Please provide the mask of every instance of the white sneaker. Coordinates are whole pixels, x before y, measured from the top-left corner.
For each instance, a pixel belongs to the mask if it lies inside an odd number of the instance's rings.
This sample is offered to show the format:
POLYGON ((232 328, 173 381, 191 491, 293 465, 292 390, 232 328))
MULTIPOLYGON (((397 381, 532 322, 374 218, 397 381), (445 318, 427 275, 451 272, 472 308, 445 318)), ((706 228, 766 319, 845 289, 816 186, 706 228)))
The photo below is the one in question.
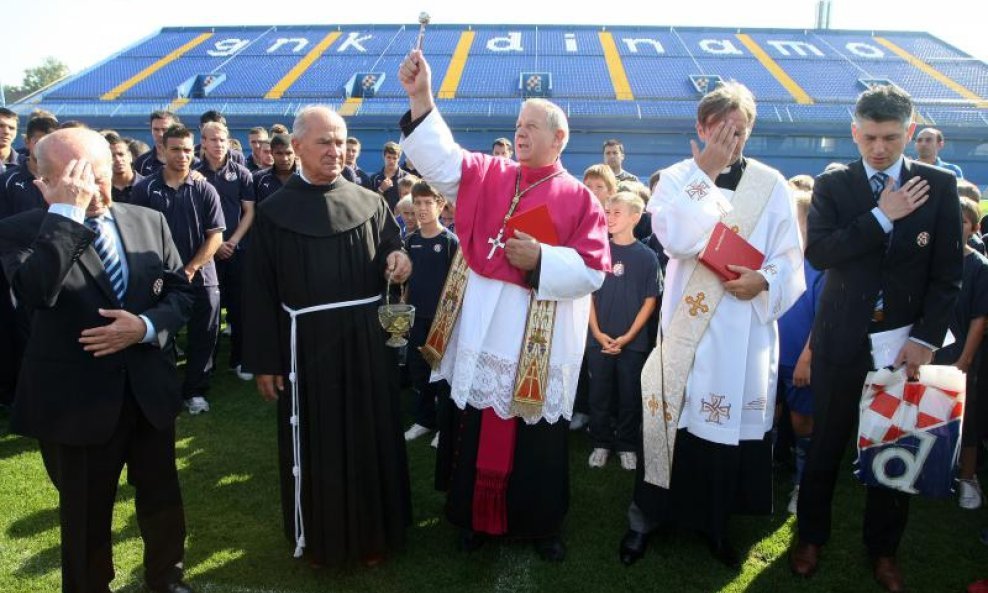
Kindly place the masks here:
POLYGON ((619 455, 621 466, 624 470, 633 471, 637 469, 637 457, 635 452, 627 451, 619 452, 619 455))
POLYGON ((404 437, 406 441, 411 441, 430 432, 430 429, 427 428, 418 424, 414 424, 404 433, 404 437))
POLYGON ((971 479, 958 479, 958 504, 962 509, 973 510, 980 508, 983 502, 983 496, 980 485, 976 477, 971 479))
POLYGON ((572 431, 578 431, 586 428, 589 423, 589 417, 587 414, 579 413, 575 413, 572 417, 569 429, 572 431))
POLYGON ((185 401, 185 405, 190 415, 197 415, 204 412, 208 412, 210 408, 208 401, 202 396, 195 396, 185 401))
POLYGON ((798 502, 799 491, 799 487, 797 484, 791 492, 789 502, 787 508, 788 513, 795 515, 797 514, 798 502))
POLYGON ((431 448, 438 449, 439 439, 439 432, 436 432, 436 433, 432 440, 430 444, 431 448))
POLYGON ((609 450, 602 448, 595 448, 591 454, 588 461, 590 468, 601 468, 605 466, 609 456, 609 450))
POLYGON ((243 371, 242 369, 242 365, 237 365, 234 370, 238 378, 243 381, 251 381, 254 379, 254 375, 252 373, 243 371))

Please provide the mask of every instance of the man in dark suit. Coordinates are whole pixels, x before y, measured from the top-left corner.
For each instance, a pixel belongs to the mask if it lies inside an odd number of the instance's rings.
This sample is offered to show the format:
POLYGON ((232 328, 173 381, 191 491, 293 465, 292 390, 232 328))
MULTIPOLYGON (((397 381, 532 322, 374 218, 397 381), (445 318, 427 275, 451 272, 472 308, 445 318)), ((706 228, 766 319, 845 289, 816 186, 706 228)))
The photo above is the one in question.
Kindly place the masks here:
POLYGON ((164 217, 158 212, 125 204, 112 205, 111 154, 105 138, 85 128, 55 131, 35 146, 40 178, 35 182, 50 205, 48 211, 34 210, 0 221, 0 256, 15 297, 32 315, 32 328, 23 360, 12 415, 12 430, 39 439, 46 469, 60 496, 62 592, 107 593, 113 576, 111 520, 118 479, 124 463, 128 468, 128 480, 135 488, 136 516, 145 545, 145 579, 151 591, 177 593, 192 591, 181 579, 185 534, 184 513, 175 462, 175 418, 182 404, 173 353, 165 348, 174 332, 186 322, 192 305, 191 289, 164 217))
MULTIPOLYGON (((905 365, 909 377, 917 377, 919 365, 930 364, 935 349, 942 345, 961 281, 962 267, 961 219, 955 177, 947 172, 903 157, 903 151, 914 131, 912 101, 904 91, 888 85, 864 92, 857 101, 852 133, 862 159, 827 172, 816 179, 808 222, 807 259, 827 276, 812 334, 812 383, 815 401, 815 429, 798 497, 798 539, 790 555, 790 566, 795 574, 807 577, 815 573, 821 549, 829 537, 833 491, 843 455, 857 423, 861 391, 866 374, 873 369, 868 334, 911 325, 910 336, 897 357, 896 366, 905 365)), ((864 540, 878 582, 888 591, 901 591, 905 585, 894 558, 907 520, 909 495, 881 487, 868 487, 864 521, 864 540)))

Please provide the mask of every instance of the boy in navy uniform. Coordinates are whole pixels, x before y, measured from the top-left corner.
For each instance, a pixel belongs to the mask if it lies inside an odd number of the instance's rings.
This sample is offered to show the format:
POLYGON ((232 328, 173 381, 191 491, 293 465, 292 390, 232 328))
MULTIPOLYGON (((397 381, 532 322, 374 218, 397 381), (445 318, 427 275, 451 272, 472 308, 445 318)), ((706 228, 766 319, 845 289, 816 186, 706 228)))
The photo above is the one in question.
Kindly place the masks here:
POLYGON ((182 259, 185 273, 194 288, 194 300, 192 314, 188 323, 186 372, 182 390, 185 406, 194 415, 210 410, 206 398, 219 326, 220 300, 219 284, 213 257, 223 242, 223 232, 226 227, 219 195, 214 187, 202 178, 193 176, 191 169, 194 148, 192 132, 180 124, 169 128, 163 135, 166 159, 166 164, 133 188, 132 203, 160 211, 164 214, 177 249, 182 259))
POLYGON ((133 158, 127 142, 116 133, 111 132, 104 135, 110 147, 112 159, 112 176, 111 185, 112 198, 115 203, 130 203, 133 187, 142 180, 143 176, 133 169, 133 158))
POLYGON ((629 192, 620 192, 609 198, 605 205, 610 241, 612 273, 606 276, 602 287, 593 294, 587 352, 589 378, 590 434, 594 449, 589 459, 590 467, 604 467, 612 448, 618 452, 624 470, 636 470, 641 418, 641 374, 649 348, 647 332, 642 331, 657 306, 659 269, 657 257, 649 248, 635 239, 633 231, 641 216, 644 204, 640 197, 629 192), (612 428, 611 413, 617 388, 617 425, 612 428))
MULTIPOLYGON (((410 379, 412 386, 414 424, 404 433, 407 442, 437 429, 437 398, 441 408, 449 404, 449 386, 445 381, 430 383, 430 368, 417 349, 425 344, 448 271, 459 244, 458 237, 439 223, 439 216, 445 203, 445 198, 425 181, 419 181, 413 187, 411 193, 415 217, 420 227, 405 239, 405 248, 413 263, 413 273, 408 286, 407 302, 416 307, 416 318, 410 337, 408 361, 410 379)), ((442 410, 441 416, 445 419, 447 410, 442 410)), ((438 433, 432 444, 438 445, 438 433)), ((442 472, 437 471, 437 483, 442 472)))
POLYGON ((958 482, 958 503, 961 508, 972 510, 983 506, 983 495, 976 475, 978 446, 980 442, 980 431, 977 425, 978 393, 978 370, 980 366, 980 351, 988 314, 988 260, 970 246, 970 238, 979 228, 980 212, 979 205, 968 197, 960 197, 963 227, 964 258, 961 290, 948 326, 955 339, 954 343, 935 351, 933 364, 952 365, 967 373, 967 393, 963 420, 962 445, 959 463, 958 482))
POLYGON ((297 170, 296 156, 291 144, 291 137, 286 134, 275 134, 270 138, 270 143, 273 161, 271 168, 258 171, 254 175, 255 190, 258 203, 280 189, 297 170))
POLYGON ((218 278, 220 287, 221 307, 226 309, 230 335, 229 368, 235 371, 241 380, 249 381, 254 377, 241 366, 242 334, 241 319, 242 263, 245 241, 254 217, 255 193, 253 179, 248 169, 232 160, 229 145, 229 131, 223 123, 208 122, 203 125, 202 147, 202 161, 197 169, 217 191, 220 197, 226 228, 223 233, 223 241, 215 255, 218 278))
MULTIPOLYGON (((34 158, 27 156, 19 167, 10 167, 0 178, 0 219, 8 217, 29 210, 48 207, 40 191, 34 184, 37 171, 37 164, 34 158)), ((54 118, 44 117, 38 117, 29 121, 26 130, 26 147, 30 153, 39 140, 58 129, 58 122, 54 118)))

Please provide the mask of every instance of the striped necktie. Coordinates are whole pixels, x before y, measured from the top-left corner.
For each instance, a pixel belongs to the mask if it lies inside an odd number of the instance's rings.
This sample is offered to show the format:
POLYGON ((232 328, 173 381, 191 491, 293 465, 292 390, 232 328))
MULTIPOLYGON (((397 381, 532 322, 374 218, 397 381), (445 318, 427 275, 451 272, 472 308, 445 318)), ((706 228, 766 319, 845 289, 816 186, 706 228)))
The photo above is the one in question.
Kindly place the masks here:
MULTIPOLYGON (((888 183, 889 175, 883 172, 877 172, 869 179, 874 198, 876 205, 888 183)), ((875 305, 875 311, 884 311, 884 291, 880 289, 878 295, 875 305)), ((890 244, 891 234, 887 234, 885 238, 885 246, 887 251, 890 244)))
POLYGON ((96 238, 93 245, 98 254, 118 300, 122 305, 126 291, 126 281, 124 275, 119 253, 113 233, 106 228, 107 223, 104 217, 86 218, 85 225, 96 233, 96 238))
POLYGON ((876 172, 870 179, 870 183, 875 201, 878 201, 887 184, 889 177, 885 172, 876 172))

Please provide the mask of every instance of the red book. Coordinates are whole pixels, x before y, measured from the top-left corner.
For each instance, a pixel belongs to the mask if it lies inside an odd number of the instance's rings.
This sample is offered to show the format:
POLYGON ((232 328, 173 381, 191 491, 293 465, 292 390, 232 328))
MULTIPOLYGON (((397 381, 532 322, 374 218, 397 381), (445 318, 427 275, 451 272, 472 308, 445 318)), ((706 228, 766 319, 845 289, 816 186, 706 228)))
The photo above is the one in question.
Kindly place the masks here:
POLYGON ((706 246, 699 255, 699 261, 710 269, 724 281, 737 279, 741 274, 730 271, 727 266, 732 265, 742 266, 755 270, 760 269, 766 257, 737 233, 721 222, 718 222, 706 246))
POLYGON ((530 210, 514 215, 506 223, 506 238, 515 238, 515 230, 520 231, 531 236, 541 243, 553 246, 558 246, 560 242, 547 205, 543 204, 530 210))

